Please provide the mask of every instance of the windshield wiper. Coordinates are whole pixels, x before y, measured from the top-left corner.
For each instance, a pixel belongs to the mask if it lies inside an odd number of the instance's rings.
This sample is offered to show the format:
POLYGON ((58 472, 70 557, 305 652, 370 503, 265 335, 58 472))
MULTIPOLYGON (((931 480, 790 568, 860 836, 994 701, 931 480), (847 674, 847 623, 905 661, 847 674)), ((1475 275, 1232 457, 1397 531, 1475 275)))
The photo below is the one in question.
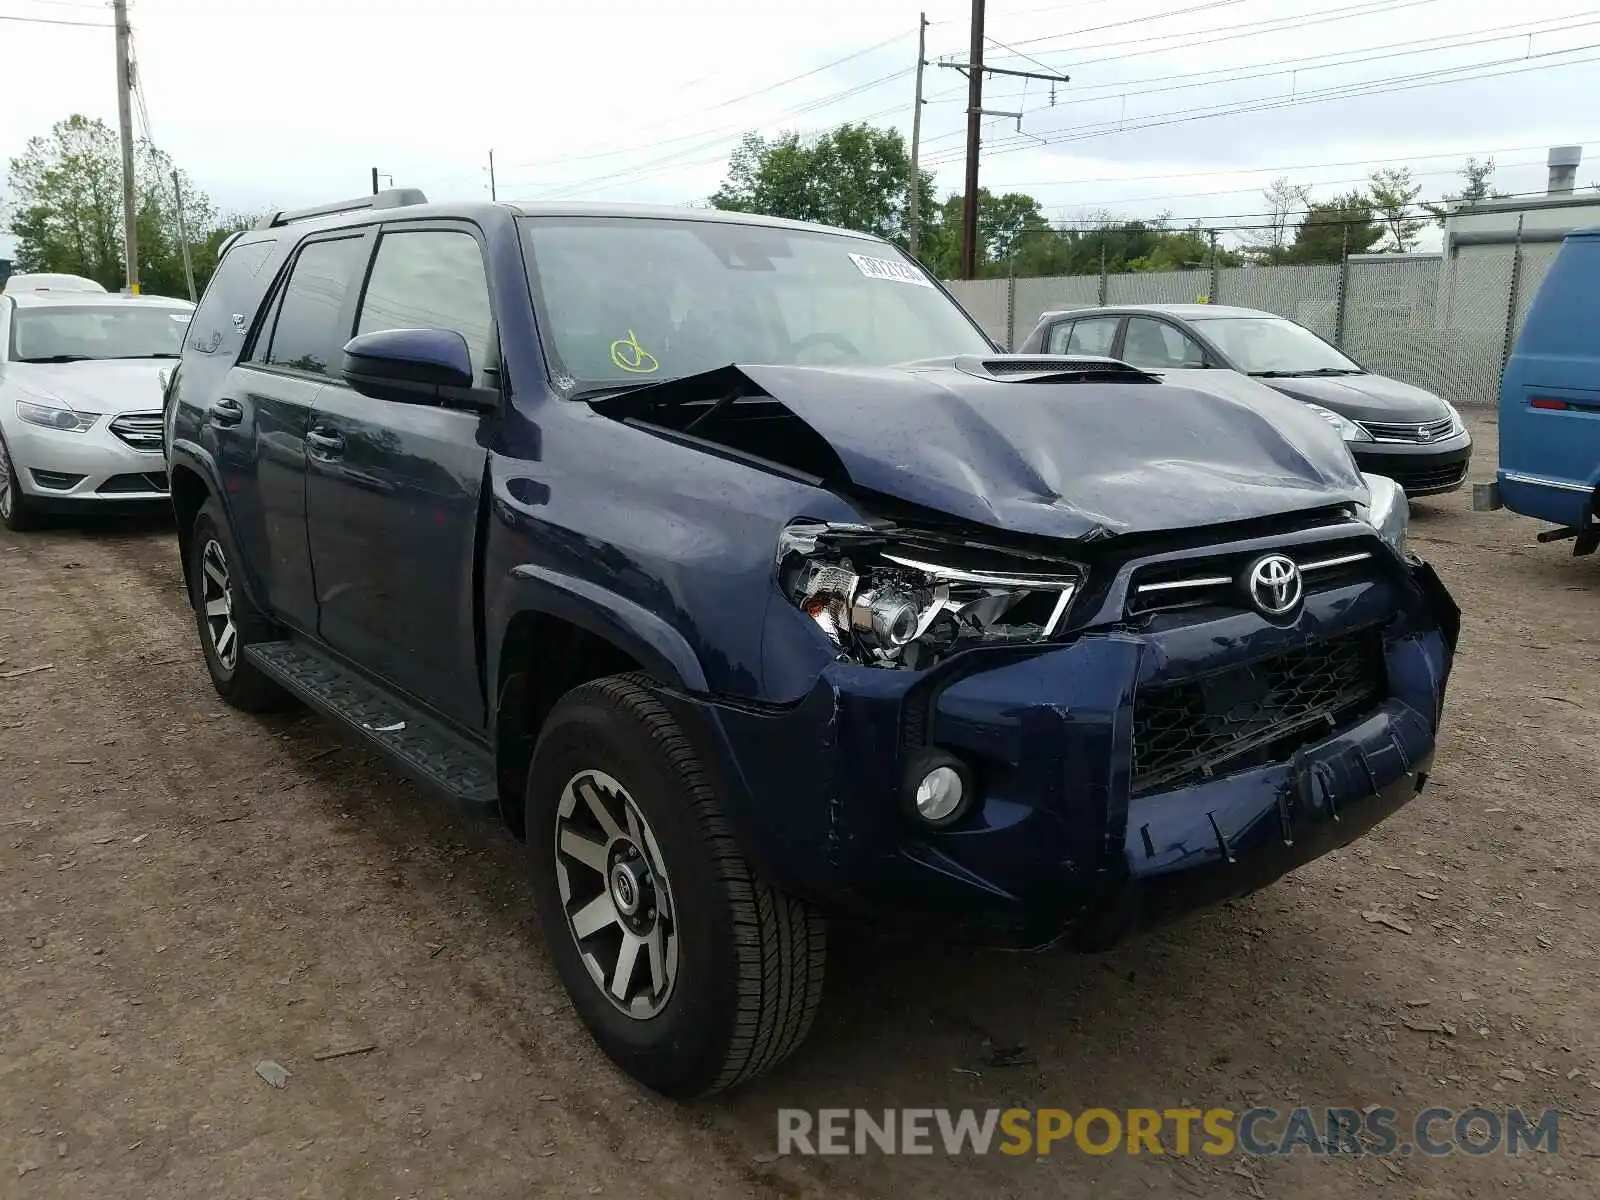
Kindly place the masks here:
POLYGON ((14 361, 36 364, 55 364, 91 360, 93 356, 80 354, 59 354, 50 356, 18 358, 14 361))
POLYGON ((1329 367, 1307 370, 1272 370, 1247 372, 1251 377, 1260 378, 1296 378, 1351 375, 1365 373, 1356 369, 1334 368, 1329 367))
POLYGON ((157 353, 112 356, 118 360, 176 359, 181 358, 181 354, 173 352, 155 352, 157 353))
POLYGON ((564 399, 576 401, 588 401, 609 398, 650 387, 662 382, 667 382, 671 380, 653 380, 648 383, 599 385, 576 390, 567 394, 564 399))

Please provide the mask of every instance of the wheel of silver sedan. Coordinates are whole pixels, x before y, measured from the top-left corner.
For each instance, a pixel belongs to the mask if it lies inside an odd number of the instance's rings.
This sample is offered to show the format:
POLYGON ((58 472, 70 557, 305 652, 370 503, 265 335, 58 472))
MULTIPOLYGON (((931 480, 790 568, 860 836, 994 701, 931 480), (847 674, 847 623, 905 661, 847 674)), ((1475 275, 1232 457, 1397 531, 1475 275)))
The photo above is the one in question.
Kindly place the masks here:
POLYGON ((669 879, 655 834, 630 794, 614 777, 590 769, 573 776, 562 790, 554 833, 556 876, 567 925, 590 976, 612 1004, 627 1015, 643 1021, 658 1014, 670 998, 679 967, 678 931, 669 879))
POLYGON ((0 516, 9 520, 12 516, 13 501, 11 483, 11 464, 5 446, 0 443, 0 516))
POLYGON ((201 604, 207 630, 217 659, 226 670, 234 670, 238 656, 238 632, 234 617, 232 588, 226 555, 219 541, 213 538, 207 541, 202 550, 201 604))

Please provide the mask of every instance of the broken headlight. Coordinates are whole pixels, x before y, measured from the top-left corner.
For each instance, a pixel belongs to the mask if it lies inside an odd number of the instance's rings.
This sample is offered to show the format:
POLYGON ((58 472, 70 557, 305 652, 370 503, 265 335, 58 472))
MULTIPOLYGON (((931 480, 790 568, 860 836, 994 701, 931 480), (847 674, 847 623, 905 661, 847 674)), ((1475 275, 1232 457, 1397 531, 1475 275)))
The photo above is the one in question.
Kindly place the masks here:
POLYGON ((788 596, 850 660, 868 665, 922 669, 953 652, 977 646, 1046 639, 1062 628, 1085 575, 1075 564, 985 546, 857 525, 800 522, 790 525, 780 537, 777 559, 779 585, 788 596))

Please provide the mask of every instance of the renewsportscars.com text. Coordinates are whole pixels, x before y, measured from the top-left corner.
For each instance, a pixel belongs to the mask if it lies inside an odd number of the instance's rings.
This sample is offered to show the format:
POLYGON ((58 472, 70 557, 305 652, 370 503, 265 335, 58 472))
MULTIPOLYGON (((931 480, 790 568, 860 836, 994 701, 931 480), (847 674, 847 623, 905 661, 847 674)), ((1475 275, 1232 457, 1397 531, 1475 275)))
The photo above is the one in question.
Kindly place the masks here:
POLYGON ((1518 1109, 1428 1107, 1408 1117, 1391 1108, 1301 1107, 1282 1110, 1266 1107, 1237 1110, 1224 1108, 1108 1109, 951 1109, 947 1108, 778 1110, 777 1145, 779 1155, 945 1154, 950 1155, 1146 1154, 1283 1156, 1298 1152, 1322 1156, 1486 1155, 1557 1151, 1559 1110, 1549 1108, 1531 1116, 1518 1109))

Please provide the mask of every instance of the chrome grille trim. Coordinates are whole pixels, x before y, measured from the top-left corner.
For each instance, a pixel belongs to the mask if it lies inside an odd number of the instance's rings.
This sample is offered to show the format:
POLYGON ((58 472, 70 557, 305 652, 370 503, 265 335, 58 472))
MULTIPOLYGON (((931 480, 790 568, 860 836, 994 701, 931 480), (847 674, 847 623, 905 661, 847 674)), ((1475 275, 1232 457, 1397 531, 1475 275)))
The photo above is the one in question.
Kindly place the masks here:
POLYGON ((124 414, 113 419, 109 427, 116 436, 134 449, 145 452, 158 452, 162 449, 163 429, 163 418, 160 412, 124 414))
POLYGON ((1454 419, 1448 417, 1429 422, 1412 423, 1356 422, 1377 442, 1400 444, 1427 444, 1445 439, 1450 436, 1454 427, 1454 419))

